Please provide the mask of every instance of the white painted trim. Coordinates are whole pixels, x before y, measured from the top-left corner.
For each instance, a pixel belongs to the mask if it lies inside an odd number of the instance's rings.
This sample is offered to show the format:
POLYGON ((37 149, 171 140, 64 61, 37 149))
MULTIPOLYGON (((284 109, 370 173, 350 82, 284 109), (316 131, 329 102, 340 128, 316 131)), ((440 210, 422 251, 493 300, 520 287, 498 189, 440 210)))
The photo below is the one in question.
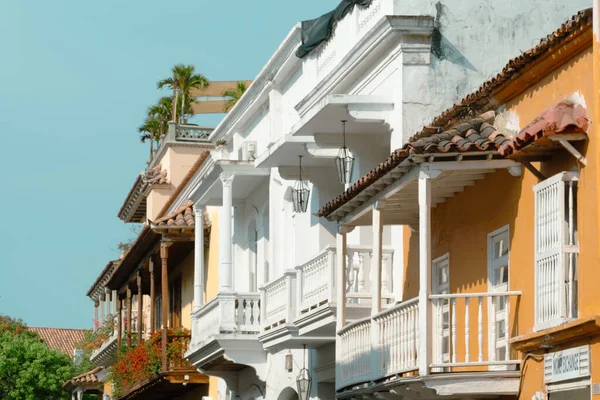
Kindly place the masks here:
POLYGON ((431 187, 431 179, 427 176, 423 174, 419 174, 418 182, 419 210, 419 301, 419 342, 418 349, 419 359, 418 364, 420 376, 424 376, 429 375, 429 365, 431 361, 432 347, 431 325, 432 309, 431 302, 428 297, 431 293, 431 276, 432 272, 431 253, 431 202, 432 198, 431 187))
MULTIPOLYGON (((442 351, 443 331, 443 326, 439 326, 435 324, 443 324, 443 317, 441 320, 434 322, 434 320, 437 315, 437 310, 438 304, 434 307, 433 303, 439 303, 434 301, 438 298, 428 297, 432 303, 431 325, 432 343, 432 353, 433 351, 432 359, 434 359, 434 355, 442 351)), ((450 272, 449 252, 431 261, 431 293, 439 294, 440 288, 439 290, 440 283, 438 279, 438 264, 446 262, 448 267, 448 293, 450 293, 450 272)), ((450 358, 455 349, 451 349, 451 333, 449 328, 449 333, 448 337, 449 345, 448 347, 449 351, 448 355, 450 358)), ((448 314, 449 318, 448 323, 450 324, 451 311, 450 309, 451 305, 448 301, 448 314)), ((444 364, 451 361, 450 359, 446 361, 442 359, 439 360, 444 364)), ((434 371, 438 373, 442 371, 434 371)), ((445 299, 444 297, 439 299, 445 299)))
MULTIPOLYGON (((387 49, 387 42, 396 38, 397 42, 405 43, 420 36, 430 37, 434 26, 433 17, 413 16, 384 16, 353 46, 328 75, 315 85, 314 89, 303 99, 295 107, 300 116, 304 116, 311 108, 337 87, 351 77, 351 71, 368 59, 375 57, 387 49)), ((423 52, 430 52, 430 43, 421 45, 423 52)), ((416 46, 410 43, 409 47, 416 46)))
POLYGON ((288 64, 300 64, 301 62, 295 55, 295 51, 301 43, 301 24, 297 23, 290 32, 281 44, 275 53, 262 69, 248 89, 237 103, 214 130, 210 137, 211 141, 215 142, 230 136, 238 125, 253 114, 252 109, 256 103, 262 104, 267 97, 272 80, 284 66, 288 66, 288 64))
POLYGON ((546 389, 547 393, 554 393, 567 391, 581 389, 590 388, 590 393, 592 384, 591 378, 587 377, 585 378, 567 382, 549 383, 546 385, 546 389))
MULTIPOLYGON (((507 257, 508 267, 508 275, 507 284, 505 292, 510 292, 510 278, 511 274, 510 261, 511 246, 510 237, 510 225, 508 224, 487 234, 487 262, 488 292, 493 292, 492 283, 492 274, 494 273, 493 262, 494 257, 493 253, 495 249, 494 244, 494 238, 498 236, 506 233, 508 239, 509 251, 507 257)), ((492 319, 490 318, 492 311, 492 301, 495 300, 491 297, 488 297, 487 302, 487 312, 488 317, 487 326, 488 332, 490 332, 490 326, 492 319)), ((494 346, 494 341, 488 339, 488 358, 489 360, 492 350, 495 354, 496 349, 494 346)), ((505 332, 507 344, 509 340, 510 334, 508 329, 505 332)), ((505 307, 510 307, 509 296, 506 296, 507 302, 505 307)), ((510 355, 507 350, 506 358, 510 360, 510 355)), ((490 368, 490 370, 498 370, 496 363, 495 368, 490 368)))

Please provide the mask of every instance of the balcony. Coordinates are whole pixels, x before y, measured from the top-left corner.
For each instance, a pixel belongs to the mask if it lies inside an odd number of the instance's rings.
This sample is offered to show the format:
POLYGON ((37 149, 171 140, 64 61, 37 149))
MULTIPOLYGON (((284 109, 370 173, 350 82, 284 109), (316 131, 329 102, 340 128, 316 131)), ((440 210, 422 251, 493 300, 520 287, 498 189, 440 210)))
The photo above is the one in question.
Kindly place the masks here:
POLYGON ((153 149, 148 167, 148 169, 154 167, 157 163, 162 158, 169 147, 174 145, 190 147, 197 147, 210 146, 211 144, 209 138, 215 128, 208 127, 202 127, 194 125, 177 124, 170 121, 167 133, 160 138, 155 149, 153 149))
MULTIPOLYGON (((264 306, 263 331, 259 338, 266 348, 272 350, 277 347, 301 347, 305 344, 311 348, 335 342, 336 306, 335 292, 336 288, 335 266, 336 262, 336 247, 329 246, 307 262, 297 267, 295 271, 286 271, 283 276, 261 288, 264 306)), ((347 317, 350 321, 362 319, 369 315, 371 302, 370 285, 371 247, 352 245, 347 248, 348 281, 347 290, 347 317)), ((383 251, 384 290, 382 296, 383 302, 386 306, 392 303, 391 286, 391 271, 393 250, 385 247, 383 251)))
POLYGON ((90 361, 94 364, 98 366, 108 367, 115 361, 118 347, 118 314, 113 315, 108 315, 100 327, 95 330, 93 334, 96 338, 102 341, 101 346, 94 350, 90 356, 90 361))
POLYGON ((258 293, 221 293, 197 311, 192 313, 192 340, 186 356, 197 368, 207 371, 237 371, 254 364, 263 362, 266 358, 263 349, 257 339, 260 329, 260 316, 261 310, 260 297, 258 293))
POLYGON ((128 399, 141 399, 174 398, 197 390, 203 393, 207 392, 208 377, 199 373, 183 356, 186 348, 187 350, 191 337, 188 330, 179 328, 165 332, 160 331, 153 334, 147 341, 130 348, 121 355, 113 368, 112 377, 115 387, 114 397, 119 400, 128 399), (163 334, 166 335, 167 341, 163 346, 163 334))
MULTIPOLYGON (((118 314, 109 315, 101 327, 96 330, 96 335, 103 336, 105 339, 100 346, 90 356, 90 361, 96 365, 99 366, 107 367, 113 364, 117 359, 118 341, 118 314), (108 326, 110 332, 106 331, 108 326)), ((137 319, 137 310, 132 310, 132 333, 136 338, 139 333, 137 328, 138 324, 137 319)), ((126 327, 126 313, 123 313, 123 317, 122 326, 126 327)), ((143 339, 148 339, 149 335, 146 331, 143 335, 143 339)))
MULTIPOLYGON (((502 376, 502 371, 510 373, 522 362, 511 349, 509 343, 515 323, 511 316, 511 311, 516 315, 518 302, 511 308, 511 299, 520 297, 520 292, 492 292, 488 293, 429 295, 429 304, 432 308, 431 320, 427 322, 427 333, 432 339, 431 355, 424 372, 419 370, 423 355, 419 324, 423 306, 416 298, 395 305, 374 316, 352 322, 339 331, 340 350, 337 355, 336 390, 350 390, 369 382, 376 382, 372 390, 377 391, 377 383, 394 379, 400 386, 406 373, 411 373, 410 379, 405 379, 407 385, 418 380, 415 376, 421 374, 420 391, 425 387, 440 393, 440 389, 433 387, 441 381, 428 381, 425 376, 433 373, 454 375, 456 380, 465 373, 496 371, 495 375, 502 376)), ((503 383, 507 392, 518 387, 518 378, 503 383)))

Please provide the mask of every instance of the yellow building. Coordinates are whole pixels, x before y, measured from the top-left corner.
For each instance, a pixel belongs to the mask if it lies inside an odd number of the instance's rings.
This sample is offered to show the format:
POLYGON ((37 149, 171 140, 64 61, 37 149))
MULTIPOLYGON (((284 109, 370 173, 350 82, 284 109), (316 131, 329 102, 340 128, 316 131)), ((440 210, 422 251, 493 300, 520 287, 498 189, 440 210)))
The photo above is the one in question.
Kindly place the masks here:
MULTIPOLYGON (((143 223, 142 230, 120 259, 110 263, 100 275, 88 293, 97 303, 95 318, 101 321, 114 317, 114 333, 91 357, 91 361, 104 368, 101 379, 105 382, 103 393, 117 399, 142 399, 160 396, 176 399, 199 399, 216 391, 216 378, 210 378, 200 373, 184 359, 184 355, 189 345, 194 294, 194 290, 204 290, 209 294, 216 291, 217 283, 214 277, 206 281, 206 288, 194 288, 194 252, 203 251, 209 265, 215 261, 218 232, 215 228, 217 214, 210 209, 203 213, 195 213, 191 204, 186 200, 184 191, 191 178, 203 166, 211 146, 208 140, 211 129, 171 123, 167 134, 161 140, 153 153, 146 169, 136 180, 119 213, 120 219, 127 223, 143 223), (161 370, 143 379, 132 378, 121 384, 119 392, 115 394, 111 376, 117 368, 126 367, 128 350, 122 350, 120 357, 118 349, 132 349, 136 347, 147 349, 159 349, 161 370), (203 230, 206 240, 202 243, 195 243, 196 227, 203 230)), ((149 356, 151 350, 139 350, 149 356)))
MULTIPOLYGON (((344 306, 338 311, 337 398, 353 398, 359 394, 384 398, 450 398, 589 399, 600 392, 600 293, 595 286, 599 274, 598 173, 599 151, 597 127, 590 123, 598 108, 593 73, 592 9, 580 12, 533 48, 509 62, 502 72, 442 114, 376 168, 322 208, 319 215, 339 223, 338 243, 342 249, 347 233, 359 226, 373 226, 374 287, 372 317, 346 324, 344 306), (381 234, 383 225, 404 225, 404 249, 402 301, 388 307, 381 304, 381 234)), ((338 257, 338 276, 345 276, 345 255, 338 257)), ((338 292, 338 304, 346 304, 344 293, 338 292)))

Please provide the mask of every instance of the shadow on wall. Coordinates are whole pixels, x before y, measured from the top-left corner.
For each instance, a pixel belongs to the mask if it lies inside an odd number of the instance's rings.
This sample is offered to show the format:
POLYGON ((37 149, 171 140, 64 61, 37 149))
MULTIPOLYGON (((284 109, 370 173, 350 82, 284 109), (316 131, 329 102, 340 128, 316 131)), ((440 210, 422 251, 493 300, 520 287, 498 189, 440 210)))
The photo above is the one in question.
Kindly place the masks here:
POLYGON ((440 60, 446 60, 452 63, 463 67, 472 71, 477 72, 477 70, 461 52, 449 41, 444 37, 440 30, 441 24, 441 20, 444 16, 447 8, 439 1, 436 5, 436 14, 432 36, 432 53, 440 60))

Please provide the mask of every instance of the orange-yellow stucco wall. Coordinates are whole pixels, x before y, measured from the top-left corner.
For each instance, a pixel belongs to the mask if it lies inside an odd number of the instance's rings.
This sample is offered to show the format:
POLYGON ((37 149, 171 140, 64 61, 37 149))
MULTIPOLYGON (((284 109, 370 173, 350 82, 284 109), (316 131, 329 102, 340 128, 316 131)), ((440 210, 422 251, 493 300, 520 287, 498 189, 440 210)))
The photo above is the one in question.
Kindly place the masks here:
MULTIPOLYGON (((534 324, 534 202, 533 187, 539 181, 524 167, 522 177, 513 177, 504 169, 487 176, 432 210, 432 259, 449 254, 451 293, 488 292, 488 234, 507 225, 509 226, 510 247, 510 265, 509 290, 520 290, 523 295, 511 299, 510 333, 512 337, 532 332, 534 324)), ((598 253, 598 228, 596 179, 598 158, 596 135, 589 134, 590 141, 575 146, 587 156, 587 166, 580 168, 578 192, 578 238, 580 246, 578 281, 579 318, 600 313, 600 291, 596 289, 600 276, 598 253)), ((521 130, 553 104, 561 100, 577 97, 584 100, 591 120, 593 112, 593 81, 592 46, 549 74, 543 79, 506 104, 506 110, 517 116, 521 130)), ((403 300, 417 297, 419 288, 419 250, 418 235, 405 226, 404 231, 405 264, 403 300)), ((520 399, 531 399, 535 392, 544 391, 542 363, 530 358, 525 369, 520 399)), ((556 153, 552 160, 536 166, 548 177, 561 171, 567 171, 577 166, 574 158, 565 151, 556 153)), ((457 361, 464 361, 465 348, 464 335, 464 299, 457 302, 457 361)), ((592 344, 592 382, 600 382, 600 345, 596 339, 587 339, 568 346, 588 343, 592 344)), ((471 337, 469 349, 472 361, 478 354, 477 331, 473 322, 477 320, 477 303, 474 298, 470 303, 471 337)), ((488 353, 487 340, 489 328, 485 323, 483 352, 486 359, 488 353)), ((487 321, 487 306, 483 306, 484 320, 487 321)), ((522 359, 523 355, 511 354, 513 358, 522 359)))
MULTIPOLYGON (((205 253, 205 270, 206 282, 205 295, 206 301, 209 301, 217 295, 218 291, 218 271, 219 267, 218 252, 218 246, 219 230, 218 217, 219 215, 218 208, 208 208, 208 212, 210 216, 211 222, 210 243, 209 247, 205 253)), ((214 376, 209 376, 209 391, 208 395, 211 399, 215 400, 219 398, 218 385, 218 378, 214 376)))

